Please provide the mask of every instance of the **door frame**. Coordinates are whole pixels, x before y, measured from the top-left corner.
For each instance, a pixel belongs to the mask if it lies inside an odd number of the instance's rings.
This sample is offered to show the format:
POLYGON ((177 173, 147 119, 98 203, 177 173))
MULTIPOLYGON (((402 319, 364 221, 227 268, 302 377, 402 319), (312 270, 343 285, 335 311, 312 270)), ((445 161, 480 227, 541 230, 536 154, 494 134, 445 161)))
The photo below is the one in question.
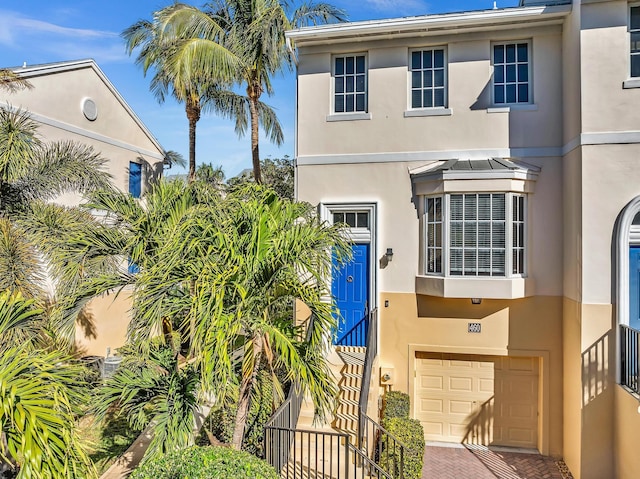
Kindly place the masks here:
MULTIPOLYGON (((377 283, 377 269, 376 265, 377 251, 377 203, 373 202, 367 203, 355 202, 357 203, 345 202, 325 202, 319 204, 319 212, 321 220, 333 224, 333 212, 358 211, 366 211, 369 215, 369 229, 367 230, 356 228, 351 228, 348 233, 350 239, 353 243, 360 244, 369 244, 369 309, 371 311, 378 306, 377 283)), ((333 277, 329 277, 329 285, 333 284, 333 277)))

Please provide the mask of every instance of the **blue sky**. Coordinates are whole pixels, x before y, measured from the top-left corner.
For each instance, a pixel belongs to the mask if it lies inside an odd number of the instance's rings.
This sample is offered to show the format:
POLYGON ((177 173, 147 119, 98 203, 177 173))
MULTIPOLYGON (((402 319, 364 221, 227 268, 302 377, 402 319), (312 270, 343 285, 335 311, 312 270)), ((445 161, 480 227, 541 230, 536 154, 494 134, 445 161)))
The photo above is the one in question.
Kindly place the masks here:
MULTIPOLYGON (((160 105, 148 90, 149 81, 126 53, 120 32, 141 18, 150 18, 152 12, 168 4, 170 0, 113 0, 108 2, 103 0, 32 0, 22 1, 9 0, 0 3, 0 67, 19 66, 26 62, 30 64, 93 58, 130 105, 158 139, 165 149, 178 151, 186 157, 188 152, 187 123, 183 107, 171 101, 160 105)), ((227 176, 232 176, 251 165, 249 138, 236 138, 231 122, 206 114, 198 123, 197 161, 222 165, 227 176)), ((345 10, 352 21, 492 8, 494 0, 333 0, 333 4, 345 10)), ((285 133, 285 144, 278 148, 264 139, 260 143, 262 157, 293 156, 294 145, 295 77, 293 73, 287 72, 275 78, 274 85, 276 93, 273 97, 262 99, 276 109, 285 133)), ((517 6, 518 0, 498 0, 498 7, 517 6)), ((201 5, 205 2, 196 1, 187 3, 201 5)))

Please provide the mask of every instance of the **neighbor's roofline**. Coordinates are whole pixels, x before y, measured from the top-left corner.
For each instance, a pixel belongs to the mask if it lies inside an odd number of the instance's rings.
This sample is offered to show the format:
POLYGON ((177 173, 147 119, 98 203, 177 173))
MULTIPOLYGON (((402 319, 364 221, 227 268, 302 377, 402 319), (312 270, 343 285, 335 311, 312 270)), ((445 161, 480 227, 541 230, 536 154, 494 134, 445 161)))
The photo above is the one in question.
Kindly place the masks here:
POLYGON ((23 78, 27 78, 40 76, 85 68, 92 68, 113 94, 124 108, 130 115, 162 155, 164 157, 167 153, 156 138, 137 115, 93 59, 83 59, 81 60, 67 61, 54 63, 38 64, 30 66, 18 67, 14 67, 10 68, 13 72, 23 78))
POLYGON ((431 29, 436 30, 441 34, 443 29, 461 27, 487 26, 487 22, 494 27, 498 24, 504 24, 534 20, 543 18, 562 18, 569 14, 572 7, 570 3, 560 4, 510 8, 490 10, 482 10, 399 18, 332 24, 300 28, 286 32, 286 37, 297 42, 365 36, 386 35, 397 33, 427 32, 431 29))

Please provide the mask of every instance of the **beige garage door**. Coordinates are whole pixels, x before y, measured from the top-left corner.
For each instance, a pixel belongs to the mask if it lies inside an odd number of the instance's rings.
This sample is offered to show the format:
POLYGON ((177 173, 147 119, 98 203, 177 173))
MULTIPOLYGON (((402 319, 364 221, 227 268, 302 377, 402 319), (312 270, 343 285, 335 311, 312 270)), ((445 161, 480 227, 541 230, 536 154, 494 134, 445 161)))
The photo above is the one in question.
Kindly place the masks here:
POLYGON ((416 418, 421 421, 425 431, 425 440, 532 448, 537 447, 538 413, 538 358, 459 355, 436 353, 417 353, 414 402, 416 418))

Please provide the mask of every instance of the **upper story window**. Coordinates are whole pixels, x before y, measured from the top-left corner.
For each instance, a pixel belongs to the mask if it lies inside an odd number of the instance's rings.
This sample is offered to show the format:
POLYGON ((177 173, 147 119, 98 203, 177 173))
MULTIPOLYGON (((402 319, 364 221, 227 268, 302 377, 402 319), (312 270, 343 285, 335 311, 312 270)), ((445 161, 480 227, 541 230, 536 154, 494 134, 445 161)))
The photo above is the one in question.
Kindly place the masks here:
POLYGON ((629 23, 630 39, 630 76, 634 78, 640 77, 640 6, 632 6, 630 9, 630 19, 629 23))
POLYGON ((522 42, 506 43, 493 45, 493 64, 494 68, 493 77, 493 100, 495 105, 508 104, 531 103, 531 85, 530 42, 522 42))
POLYGON ((141 194, 142 184, 142 164, 134 162, 129 162, 129 193, 135 198, 140 198, 141 194))
POLYGON ((356 55, 352 55, 338 56, 334 57, 334 113, 345 113, 366 112, 367 108, 367 74, 366 57, 363 53, 356 55))
POLYGON ((446 85, 446 51, 442 48, 411 51, 411 109, 446 107, 447 94, 446 85))
POLYGON ((426 274, 435 274, 448 276, 485 277, 504 277, 525 274, 525 196, 517 193, 459 193, 440 196, 427 197, 425 207, 426 243, 426 274))

